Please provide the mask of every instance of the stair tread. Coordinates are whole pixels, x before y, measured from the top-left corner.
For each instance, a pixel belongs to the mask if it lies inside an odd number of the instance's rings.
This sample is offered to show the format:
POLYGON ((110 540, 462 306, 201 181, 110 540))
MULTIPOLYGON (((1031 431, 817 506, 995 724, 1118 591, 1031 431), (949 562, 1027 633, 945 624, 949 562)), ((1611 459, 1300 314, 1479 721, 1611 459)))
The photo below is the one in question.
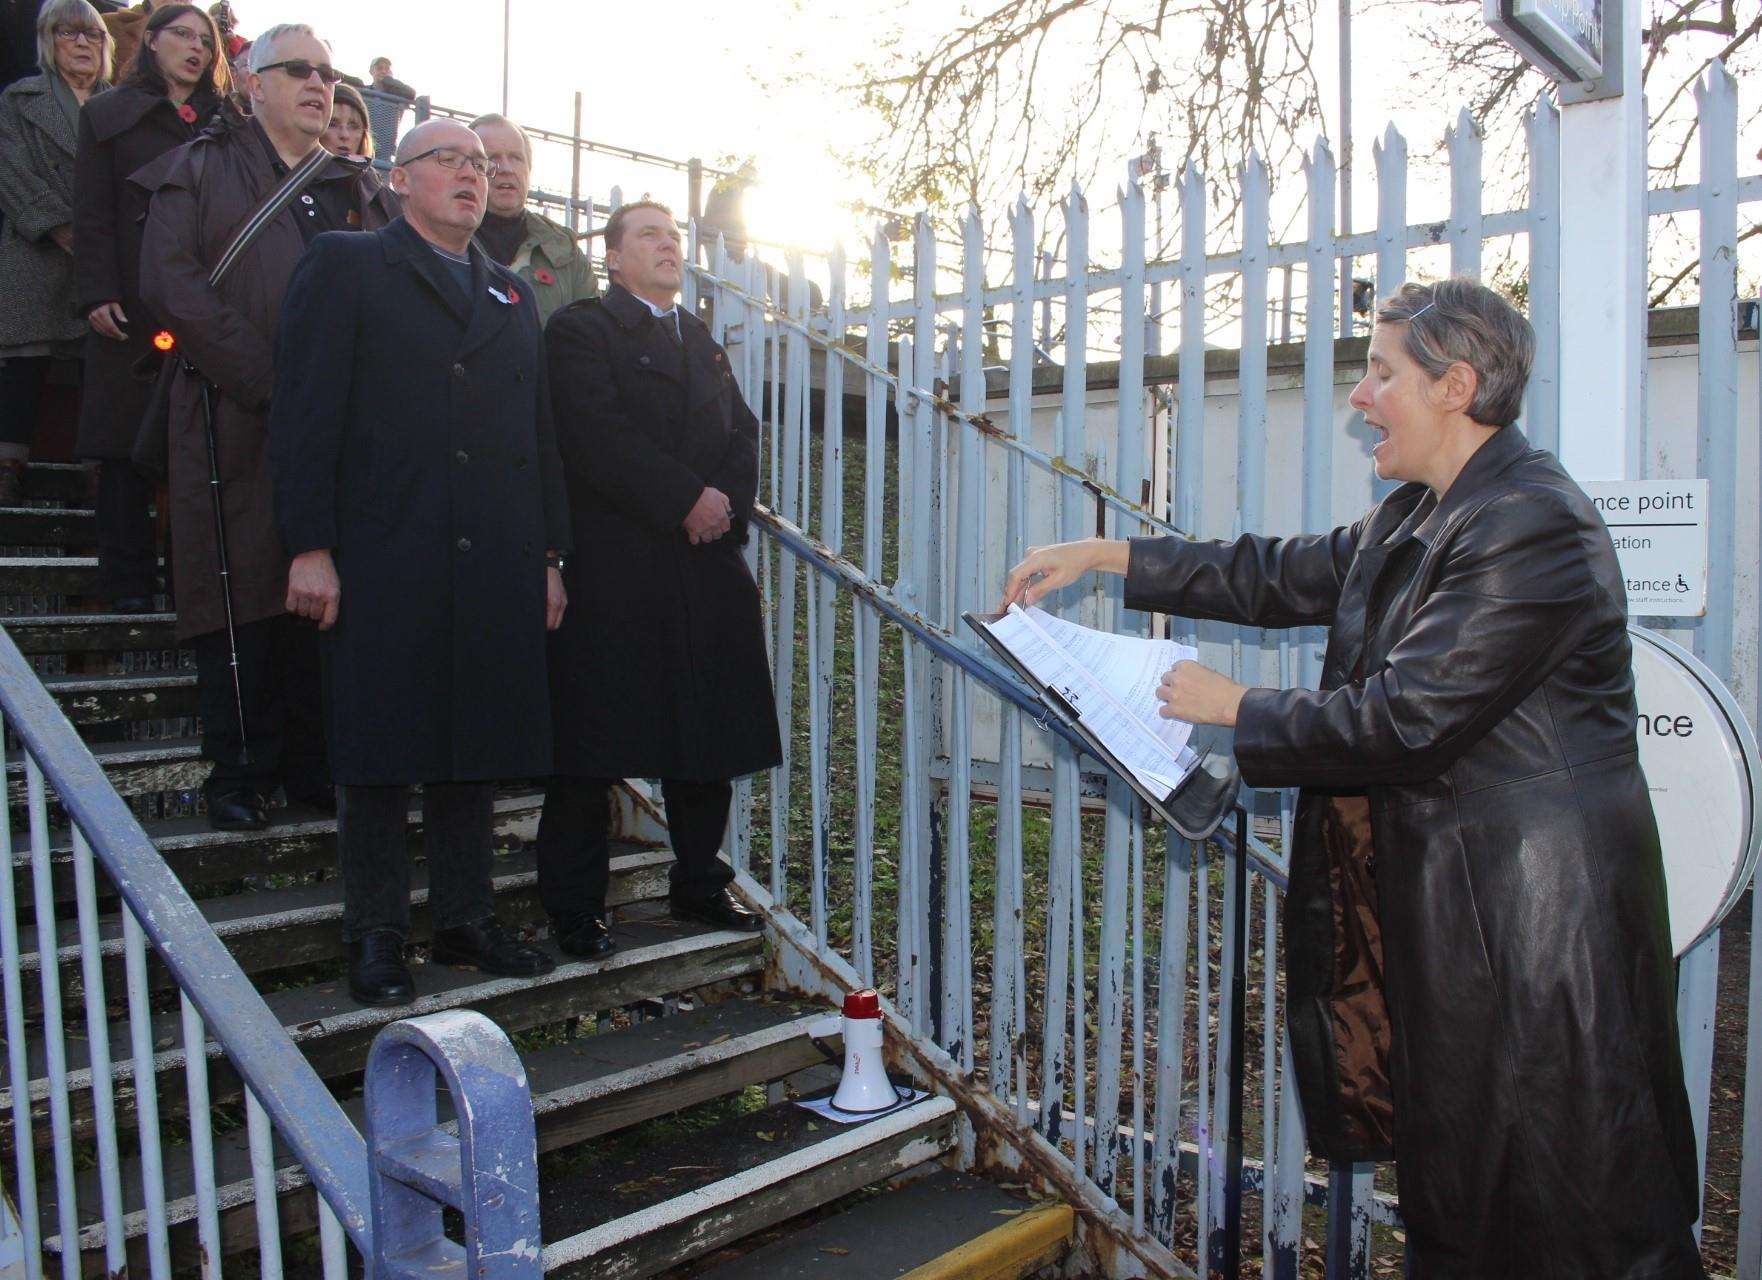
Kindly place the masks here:
MULTIPOLYGON (((249 889, 244 892, 201 899, 196 904, 220 938, 231 940, 297 925, 342 919, 342 880, 335 877, 322 882, 275 889, 249 889)), ((536 854, 521 850, 498 855, 493 864, 493 891, 497 896, 536 885, 536 854)), ((673 857, 669 850, 624 846, 612 858, 613 877, 642 868, 669 864, 673 857)), ((99 920, 100 943, 103 954, 120 954, 122 942, 121 915, 105 914, 99 920)), ((57 928, 61 964, 78 965, 78 922, 63 921, 57 928)), ((20 969, 34 973, 38 966, 38 949, 34 926, 20 927, 20 969)), ((411 866, 412 905, 428 901, 428 868, 423 862, 411 866)))
MULTIPOLYGON (((107 768, 195 759, 200 757, 201 741, 199 737, 178 737, 135 741, 88 744, 88 748, 101 767, 107 768)), ((7 750, 5 766, 8 776, 22 776, 24 768, 22 752, 7 750)))
MULTIPOLYGON (((613 1088, 634 1069, 657 1081, 674 1078, 700 1066, 709 1055, 730 1056, 752 1051, 781 1033, 788 1033, 819 1013, 799 1001, 744 996, 526 1053, 523 1058, 538 1124, 561 1108, 613 1088)), ((221 1210, 253 1201, 248 1133, 236 1128, 214 1136, 215 1185, 221 1210)), ((194 1167, 189 1146, 164 1147, 166 1219, 169 1226, 190 1220, 195 1216, 194 1167)), ((85 1248, 101 1243, 102 1235, 89 1229, 103 1220, 99 1170, 90 1167, 77 1173, 75 1195, 85 1248)), ((134 1217, 123 1225, 127 1237, 145 1233, 144 1200, 139 1157, 131 1155, 120 1161, 124 1213, 134 1217)), ((276 1186, 284 1192, 308 1183, 305 1172, 278 1140, 275 1152, 276 1186)), ((39 1186, 41 1219, 49 1248, 60 1250, 52 1181, 42 1180, 39 1186)), ((340 1104, 358 1130, 363 1126, 364 1103, 358 1093, 340 1104)), ((442 1123, 452 1118, 448 1098, 441 1098, 442 1123)))
MULTIPOLYGON (((357 1005, 342 979, 266 993, 263 1000, 296 1045, 316 1041, 348 1032, 367 1032, 393 1021, 454 1008, 470 1007, 511 993, 562 987, 582 978, 699 952, 762 951, 761 935, 715 930, 659 916, 619 924, 620 950, 603 959, 560 962, 550 974, 529 978, 496 977, 442 965, 414 964, 419 993, 414 1003, 389 1009, 357 1005)), ((180 1012, 171 1010, 153 1014, 150 1031, 159 1072, 183 1067, 184 1061, 180 1012)), ((72 1005, 65 1009, 69 1032, 64 1038, 69 1089, 85 1088, 90 1081, 90 1058, 82 1014, 72 1005)), ((113 1080, 132 1083, 133 1068, 127 1019, 109 1024, 113 1080)), ((46 1045, 35 1036, 27 1048, 33 1102, 48 1095, 46 1045)), ((11 1106, 11 1088, 0 1090, 0 1107, 11 1106)), ((211 1061, 220 1054, 218 1045, 209 1039, 206 1050, 211 1061)))
POLYGON ((700 1280, 823 1280, 829 1256, 838 1258, 840 1280, 893 1280, 1018 1218, 1032 1204, 1026 1197, 987 1179, 940 1168, 922 1178, 865 1199, 700 1273, 700 1280))
MULTIPOLYGON (((788 1101, 743 1115, 709 1129, 598 1161, 586 1160, 575 1168, 541 1182, 541 1228, 547 1269, 571 1264, 683 1224, 709 1212, 880 1148, 906 1148, 929 1133, 937 1135, 911 1163, 932 1159, 952 1145, 953 1102, 934 1095, 894 1112, 855 1125, 836 1125, 788 1101)), ((715 1239, 699 1239, 694 1246, 699 1253, 720 1243, 715 1239)), ((803 1195, 798 1212, 825 1202, 803 1195)))
POLYGON ((109 689, 126 689, 172 687, 195 687, 198 674, 192 669, 174 669, 158 671, 93 674, 84 673, 40 676, 41 683, 53 693, 99 692, 109 689))
POLYGON ((176 614, 172 612, 137 612, 125 613, 98 610, 94 611, 67 611, 39 614, 0 616, 0 627, 10 631, 24 629, 49 629, 57 627, 128 623, 167 625, 176 623, 176 614))

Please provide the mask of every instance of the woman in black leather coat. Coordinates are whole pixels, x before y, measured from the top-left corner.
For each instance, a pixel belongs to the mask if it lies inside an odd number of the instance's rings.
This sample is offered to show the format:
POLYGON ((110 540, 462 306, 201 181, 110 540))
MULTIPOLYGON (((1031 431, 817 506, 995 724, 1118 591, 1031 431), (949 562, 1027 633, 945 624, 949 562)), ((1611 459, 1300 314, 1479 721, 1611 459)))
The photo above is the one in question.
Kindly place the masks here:
POLYGON ((1095 569, 1126 574, 1126 606, 1261 627, 1331 626, 1320 690, 1246 688, 1195 663, 1180 663, 1163 680, 1164 714, 1234 728, 1242 775, 1252 786, 1301 786, 1285 915, 1288 1025, 1311 1150, 1334 1161, 1393 1159, 1417 1278, 1672 1280, 1704 1276, 1690 1228, 1699 1211, 1696 1150, 1679 1057, 1665 889, 1656 825, 1639 759, 1624 584, 1609 536, 1594 506, 1551 454, 1530 448, 1515 422, 1534 349, 1531 327, 1499 296, 1465 279, 1404 286, 1380 305, 1365 376, 1350 399, 1376 434, 1376 475, 1405 483, 1355 524, 1320 535, 1200 543, 1170 538, 1080 542, 1033 550, 1009 575, 1006 597, 1029 603, 1095 569))

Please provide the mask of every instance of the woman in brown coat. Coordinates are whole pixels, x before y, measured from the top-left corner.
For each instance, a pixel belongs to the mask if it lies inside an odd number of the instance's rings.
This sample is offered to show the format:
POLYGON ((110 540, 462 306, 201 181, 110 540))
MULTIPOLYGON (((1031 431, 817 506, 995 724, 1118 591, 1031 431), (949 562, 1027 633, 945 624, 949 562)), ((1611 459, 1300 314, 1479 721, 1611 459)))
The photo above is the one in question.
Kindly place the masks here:
POLYGON ((152 478, 129 459, 148 402, 155 365, 152 337, 159 325, 139 297, 140 245, 148 193, 127 180, 144 165, 194 137, 221 107, 230 87, 225 60, 217 57, 218 35, 208 14, 190 4, 162 4, 148 17, 134 66, 118 86, 94 97, 82 108, 75 162, 73 231, 77 302, 91 329, 85 348, 84 391, 77 441, 79 456, 98 460, 97 525, 101 593, 120 611, 145 612, 156 589, 155 536, 149 513, 154 489, 152 478))
POLYGON ((1005 589, 1031 602, 1094 567, 1126 574, 1126 606, 1263 627, 1330 626, 1320 689, 1247 689, 1194 663, 1179 663, 1163 680, 1165 715, 1234 727, 1242 776, 1257 787, 1301 786, 1285 911, 1288 1027, 1310 1149, 1337 1162, 1395 1158, 1415 1280, 1699 1280, 1704 1274, 1690 1229, 1700 1203, 1696 1150, 1678 1050, 1674 978, 1658 832, 1641 768, 1624 582, 1607 529, 1590 501, 1550 454, 1530 448, 1515 423, 1535 343, 1528 324, 1501 297, 1468 280, 1404 286, 1379 307, 1365 375, 1350 399, 1376 434, 1376 475, 1405 482, 1358 523, 1319 535, 1203 544, 1174 538, 1075 543, 1030 552, 1005 589))

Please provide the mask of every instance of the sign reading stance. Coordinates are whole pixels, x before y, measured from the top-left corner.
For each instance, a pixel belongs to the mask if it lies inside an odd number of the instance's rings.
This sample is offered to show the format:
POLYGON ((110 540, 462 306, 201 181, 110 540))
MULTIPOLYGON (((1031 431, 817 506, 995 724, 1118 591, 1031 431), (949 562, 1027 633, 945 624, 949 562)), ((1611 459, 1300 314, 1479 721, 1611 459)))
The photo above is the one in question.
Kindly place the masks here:
POLYGON ((1704 479, 1581 482, 1608 526, 1624 576, 1630 616, 1698 617, 1705 615, 1708 556, 1707 506, 1710 483, 1704 479))
POLYGON ((1572 84, 1601 79, 1606 65, 1605 22, 1617 20, 1619 0, 1483 0, 1483 19, 1525 57, 1537 70, 1554 81, 1572 84))
POLYGON ((1739 901, 1755 868, 1762 837, 1762 762, 1758 762, 1756 741, 1741 711, 1718 678, 1683 648, 1643 628, 1630 628, 1638 717, 1639 754, 1657 820, 1668 889, 1670 926, 1674 953, 1680 956, 1716 926, 1739 901))

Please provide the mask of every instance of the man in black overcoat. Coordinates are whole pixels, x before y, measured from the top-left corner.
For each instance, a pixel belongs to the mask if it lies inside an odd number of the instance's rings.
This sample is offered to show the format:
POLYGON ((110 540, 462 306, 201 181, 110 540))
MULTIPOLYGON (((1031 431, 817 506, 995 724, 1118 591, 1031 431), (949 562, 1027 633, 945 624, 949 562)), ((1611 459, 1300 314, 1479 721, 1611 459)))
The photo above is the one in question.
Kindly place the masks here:
POLYGON ((327 696, 352 994, 365 1003, 397 1005, 414 997, 401 949, 409 926, 408 787, 422 783, 435 960, 514 976, 544 973, 555 962, 494 922, 491 894, 491 828, 495 782, 552 772, 545 638, 565 612, 560 560, 570 536, 536 310, 523 284, 473 246, 492 171, 477 136, 457 121, 432 121, 404 135, 390 179, 406 213, 380 231, 327 233, 315 239, 290 281, 278 330, 270 426, 276 516, 290 565, 287 608, 320 622, 327 696))
POLYGON ((575 547, 564 578, 576 603, 552 641, 550 667, 556 772, 548 786, 538 840, 538 887, 561 951, 574 955, 602 955, 614 948, 605 924, 610 786, 624 776, 660 778, 675 861, 670 879, 673 915, 722 928, 756 930, 759 922, 727 892, 733 871, 718 858, 735 777, 775 766, 782 757, 757 587, 741 553, 758 482, 757 421, 736 387, 726 354, 699 319, 676 306, 684 259, 676 220, 663 205, 638 201, 615 212, 605 230, 606 261, 613 283, 606 295, 560 309, 546 327, 546 343, 560 449, 567 479, 575 547))

